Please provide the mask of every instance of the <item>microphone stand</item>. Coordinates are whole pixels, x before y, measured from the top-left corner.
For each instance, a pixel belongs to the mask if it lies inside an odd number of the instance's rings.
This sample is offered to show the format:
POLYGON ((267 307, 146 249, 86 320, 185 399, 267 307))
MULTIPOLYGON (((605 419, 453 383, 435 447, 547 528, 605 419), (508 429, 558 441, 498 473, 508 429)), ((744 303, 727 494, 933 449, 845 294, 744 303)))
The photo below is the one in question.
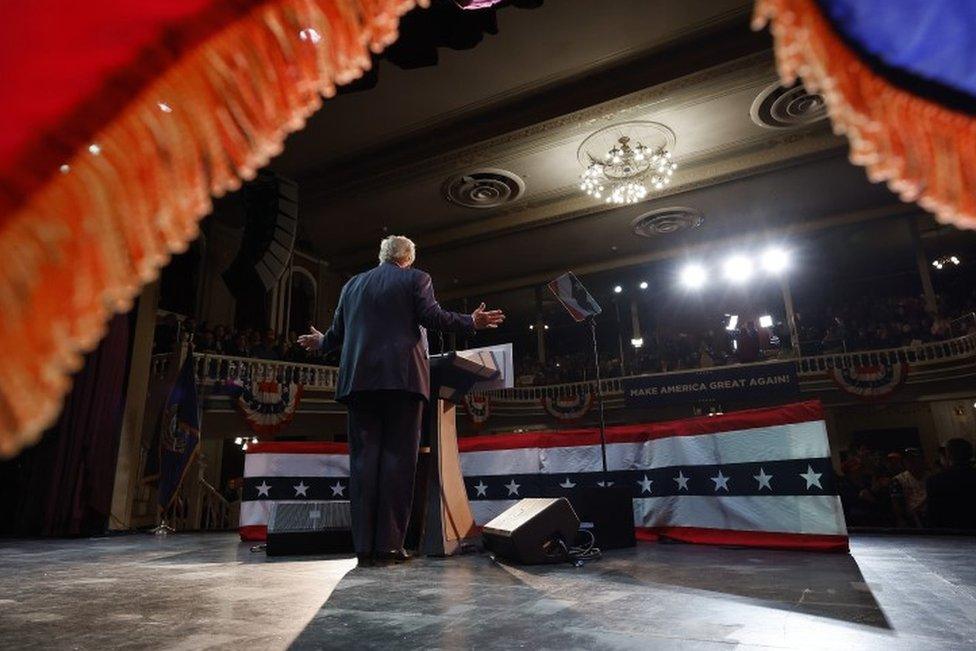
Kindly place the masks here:
POLYGON ((597 341, 595 316, 592 315, 587 318, 591 332, 593 351, 596 379, 596 395, 598 403, 599 413, 599 427, 601 447, 602 465, 605 486, 609 484, 607 476, 608 470, 606 446, 605 426, 605 415, 604 398, 602 388, 600 365, 597 341))

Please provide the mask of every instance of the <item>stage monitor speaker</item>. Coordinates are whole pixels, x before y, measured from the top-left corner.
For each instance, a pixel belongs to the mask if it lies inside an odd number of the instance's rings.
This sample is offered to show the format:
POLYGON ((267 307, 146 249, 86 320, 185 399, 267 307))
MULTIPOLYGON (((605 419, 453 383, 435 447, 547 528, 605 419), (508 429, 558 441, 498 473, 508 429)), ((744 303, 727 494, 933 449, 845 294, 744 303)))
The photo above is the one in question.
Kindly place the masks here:
POLYGON ((298 219, 298 187, 295 182, 269 172, 261 172, 256 179, 245 184, 243 190, 245 221, 241 246, 235 258, 223 274, 224 280, 235 297, 243 293, 254 292, 259 288, 266 292, 272 289, 288 268, 296 239, 298 219))
POLYGON ((349 501, 276 501, 271 503, 267 534, 267 556, 302 555, 315 555, 341 553, 349 553, 353 552, 350 506, 349 501))
MULTIPOLYGON (((575 488, 568 497, 581 522, 580 531, 590 531, 594 536, 597 546, 602 550, 632 547, 636 545, 634 524, 633 497, 629 487, 613 485, 605 487, 575 488)), ((584 535, 577 543, 586 544, 584 535)))
POLYGON ((567 560, 563 545, 572 547, 581 523, 569 501, 564 498, 524 498, 489 522, 482 529, 484 547, 499 557, 523 564, 537 564, 563 562, 567 560))

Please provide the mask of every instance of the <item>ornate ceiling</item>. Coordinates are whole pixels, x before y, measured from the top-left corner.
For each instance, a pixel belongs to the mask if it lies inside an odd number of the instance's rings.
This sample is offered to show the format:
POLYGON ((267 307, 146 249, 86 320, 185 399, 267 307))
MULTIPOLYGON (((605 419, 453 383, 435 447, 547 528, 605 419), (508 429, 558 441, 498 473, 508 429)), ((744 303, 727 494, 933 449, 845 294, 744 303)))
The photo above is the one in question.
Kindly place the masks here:
POLYGON ((830 133, 819 99, 800 88, 779 89, 767 36, 748 30, 749 2, 692 0, 677 2, 562 0, 533 8, 503 7, 477 47, 463 50, 439 49, 437 66, 407 69, 380 61, 374 87, 336 98, 287 144, 285 153, 272 167, 299 182, 302 194, 302 229, 310 244, 340 273, 354 273, 374 263, 377 240, 387 233, 406 233, 419 243, 418 265, 432 272, 442 298, 478 296, 537 284, 568 268, 594 272, 681 254, 683 249, 760 230, 781 231, 868 217, 898 203, 885 189, 867 183, 862 171, 845 162, 843 141, 830 133), (675 132, 674 156, 679 165, 672 185, 634 205, 613 208, 580 193, 577 148, 589 133, 633 119, 660 122, 675 132), (644 223, 644 235, 635 232, 635 220, 657 211, 670 214, 657 227, 644 223), (675 229, 674 207, 691 214, 697 228, 675 229))

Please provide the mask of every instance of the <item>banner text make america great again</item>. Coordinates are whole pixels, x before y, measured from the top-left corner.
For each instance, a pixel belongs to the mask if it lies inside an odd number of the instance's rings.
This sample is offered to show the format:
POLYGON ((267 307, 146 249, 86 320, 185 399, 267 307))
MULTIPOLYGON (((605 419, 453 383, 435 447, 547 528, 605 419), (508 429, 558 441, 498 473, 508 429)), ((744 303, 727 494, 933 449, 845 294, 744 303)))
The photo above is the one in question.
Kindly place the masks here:
POLYGON ((635 377, 623 379, 623 388, 627 407, 641 408, 697 402, 703 400, 731 401, 755 398, 759 396, 765 399, 794 399, 800 394, 795 362, 779 362, 746 365, 635 377))

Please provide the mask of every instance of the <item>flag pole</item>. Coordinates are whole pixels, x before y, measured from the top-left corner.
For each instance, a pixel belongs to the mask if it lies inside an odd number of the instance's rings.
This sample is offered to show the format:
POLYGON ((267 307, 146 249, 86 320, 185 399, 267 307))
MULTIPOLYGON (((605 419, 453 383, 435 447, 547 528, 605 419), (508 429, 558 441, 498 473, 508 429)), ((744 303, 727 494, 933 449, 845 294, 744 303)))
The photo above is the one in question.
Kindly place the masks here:
MULTIPOLYGON (((158 504, 159 496, 157 495, 157 506, 156 527, 150 530, 150 533, 157 536, 164 536, 173 534, 177 531, 172 527, 168 525, 164 516, 164 510, 162 506, 158 504)), ((176 368, 181 370, 188 354, 192 354, 191 349, 192 343, 188 340, 183 340, 183 337, 178 335, 179 344, 176 362, 176 368)), ((156 454, 160 455, 161 437, 157 442, 157 447, 156 454)), ((182 371, 178 371, 177 378, 182 371)), ((157 493, 159 489, 157 483, 157 493)), ((172 391, 172 386, 169 390, 172 391)), ((160 465, 160 471, 162 466, 160 465)))

